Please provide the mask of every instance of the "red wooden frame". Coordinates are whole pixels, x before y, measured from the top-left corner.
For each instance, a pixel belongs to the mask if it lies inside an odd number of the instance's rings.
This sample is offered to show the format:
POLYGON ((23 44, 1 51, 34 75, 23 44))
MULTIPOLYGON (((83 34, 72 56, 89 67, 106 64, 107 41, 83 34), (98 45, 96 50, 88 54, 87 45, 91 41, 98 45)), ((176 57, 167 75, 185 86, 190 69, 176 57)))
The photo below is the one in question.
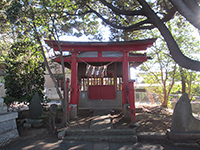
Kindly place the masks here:
MULTIPOLYGON (((152 46, 153 42, 155 42, 156 39, 154 37, 153 39, 141 40, 128 41, 127 43, 126 41, 120 42, 76 42, 60 41, 61 46, 63 51, 69 51, 73 52, 88 51, 86 52, 93 51, 128 51, 126 52, 133 51, 137 51, 146 50, 146 48, 152 46)), ((45 40, 46 43, 56 51, 60 51, 57 43, 59 42, 55 41, 45 40)))
POLYGON ((94 86, 89 86, 88 93, 89 91, 89 100, 115 100, 115 85, 96 85, 94 86))
MULTIPOLYGON (((133 100, 134 93, 133 84, 128 82, 129 78, 129 62, 139 62, 139 63, 143 62, 147 60, 147 58, 145 55, 136 57, 130 57, 129 54, 130 51, 137 51, 146 50, 148 46, 149 47, 152 46, 156 39, 149 39, 145 40, 138 40, 126 42, 74 42, 60 41, 61 46, 62 48, 62 52, 67 51, 71 53, 71 56, 64 57, 64 62, 70 62, 71 64, 71 99, 70 103, 73 104, 77 104, 78 107, 79 99, 79 87, 77 83, 77 75, 78 71, 77 70, 78 62, 110 62, 114 61, 123 63, 123 74, 122 95, 122 109, 124 108, 124 104, 127 103, 131 103, 131 119, 134 123, 135 122, 134 99, 133 100), (102 57, 102 51, 118 51, 122 52, 123 56, 121 57, 102 57), (95 57, 83 58, 79 58, 77 57, 79 52, 90 52, 93 51, 97 51, 99 56, 95 57)), ((45 40, 46 43, 56 51, 60 51, 59 49, 58 42, 56 41, 45 40)), ((61 62, 60 58, 58 57, 54 59, 57 62, 61 62)), ((98 93, 98 90, 93 90, 98 93)), ((112 98, 114 97, 110 97, 108 98, 112 98)))
MULTIPOLYGON (((123 57, 119 58, 120 57, 91 57, 93 58, 87 57, 89 58, 79 58, 78 57, 77 62, 84 62, 82 61, 89 62, 113 62, 111 61, 119 62, 123 62, 123 57)), ((147 57, 146 56, 140 57, 132 57, 128 56, 128 62, 142 62, 147 61, 147 57)), ((70 62, 72 61, 72 57, 64 57, 64 62, 70 62)), ((60 63, 61 61, 62 60, 58 57, 54 59, 55 61, 60 63)))

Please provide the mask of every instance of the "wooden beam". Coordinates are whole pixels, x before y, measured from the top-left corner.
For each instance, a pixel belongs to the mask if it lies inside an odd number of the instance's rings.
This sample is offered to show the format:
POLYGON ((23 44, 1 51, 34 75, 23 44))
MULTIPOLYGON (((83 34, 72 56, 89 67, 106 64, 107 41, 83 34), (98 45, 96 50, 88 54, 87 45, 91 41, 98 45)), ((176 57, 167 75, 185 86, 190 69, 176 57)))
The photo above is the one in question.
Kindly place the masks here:
MULTIPOLYGON (((92 58, 88 57, 87 58, 85 57, 81 58, 77 58, 77 62, 110 62, 114 61, 115 62, 122 62, 123 60, 123 58, 121 57, 90 57, 92 58)), ((142 62, 147 61, 147 57, 146 56, 140 57, 129 57, 127 56, 128 63, 129 62, 142 62)), ((64 57, 64 62, 71 62, 72 60, 72 58, 70 57, 64 57)), ((60 63, 61 61, 61 59, 57 57, 58 58, 53 59, 57 62, 60 63)))
MULTIPOLYGON (((128 51, 126 52, 133 51, 137 51, 146 50, 148 46, 149 47, 152 46, 156 39, 148 39, 146 40, 139 40, 131 41, 125 42, 127 41, 119 42, 74 42, 60 41, 61 45, 63 51, 77 52, 102 51, 128 51)), ((45 40, 46 44, 47 44, 51 47, 54 48, 55 51, 59 51, 59 49, 56 41, 53 41, 45 40)))

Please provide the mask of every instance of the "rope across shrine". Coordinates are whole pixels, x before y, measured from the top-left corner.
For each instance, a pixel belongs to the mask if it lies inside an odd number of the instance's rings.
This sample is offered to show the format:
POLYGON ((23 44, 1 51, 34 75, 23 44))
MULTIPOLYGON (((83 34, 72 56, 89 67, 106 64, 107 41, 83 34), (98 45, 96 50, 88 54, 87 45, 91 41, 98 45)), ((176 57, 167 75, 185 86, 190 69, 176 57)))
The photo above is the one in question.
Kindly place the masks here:
POLYGON ((96 66, 90 65, 90 64, 86 62, 82 59, 79 57, 78 57, 80 60, 86 64, 86 70, 85 75, 91 77, 103 77, 107 75, 107 67, 121 58, 123 57, 120 57, 113 61, 108 63, 108 64, 101 66, 96 66))
POLYGON ((96 66, 88 65, 87 63, 86 70, 85 76, 86 74, 86 76, 90 76, 91 78, 91 76, 96 77, 104 77, 102 76, 107 75, 107 65, 101 66, 96 66))

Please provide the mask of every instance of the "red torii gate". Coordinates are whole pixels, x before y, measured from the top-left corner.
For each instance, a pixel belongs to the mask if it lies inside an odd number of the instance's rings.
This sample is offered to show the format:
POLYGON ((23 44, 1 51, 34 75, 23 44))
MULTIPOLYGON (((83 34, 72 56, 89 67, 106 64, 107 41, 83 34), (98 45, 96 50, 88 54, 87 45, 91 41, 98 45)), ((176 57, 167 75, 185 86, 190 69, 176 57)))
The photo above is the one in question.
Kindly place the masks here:
MULTIPOLYGON (((122 62, 123 73, 122 94, 122 109, 124 109, 124 104, 130 103, 131 122, 135 122, 136 121, 135 116, 135 107, 134 92, 133 81, 129 81, 129 62, 135 63, 136 65, 137 66, 148 59, 146 55, 135 56, 133 57, 129 56, 131 55, 130 51, 144 51, 154 43, 156 39, 147 39, 145 40, 124 41, 122 42, 76 42, 60 41, 61 47, 63 52, 71 52, 70 56, 66 57, 64 57, 64 62, 70 62, 72 66, 65 65, 72 69, 71 70, 71 97, 70 104, 76 104, 78 108, 79 98, 79 89, 77 81, 78 67, 78 63, 83 61, 88 63, 97 62, 101 63, 106 62, 122 62), (120 52, 122 53, 122 57, 104 57, 102 56, 102 52, 120 52), (84 52, 97 52, 97 57, 83 57, 80 59, 77 57, 79 53, 83 53, 84 52)), ((51 47, 56 51, 60 51, 59 47, 56 41, 45 40, 46 44, 51 47)), ((56 57, 54 60, 59 63, 61 62, 61 61, 60 57, 56 57)))

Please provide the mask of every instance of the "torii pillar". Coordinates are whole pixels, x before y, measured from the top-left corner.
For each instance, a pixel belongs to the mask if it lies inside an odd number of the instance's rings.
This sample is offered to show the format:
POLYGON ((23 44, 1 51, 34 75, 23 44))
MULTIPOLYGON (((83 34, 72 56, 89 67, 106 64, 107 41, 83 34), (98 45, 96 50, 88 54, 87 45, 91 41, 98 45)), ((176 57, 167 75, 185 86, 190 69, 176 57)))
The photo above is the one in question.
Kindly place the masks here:
POLYGON ((122 97, 122 109, 124 109, 124 104, 128 103, 127 87, 128 86, 129 74, 129 69, 128 54, 129 52, 128 51, 124 51, 123 54, 123 82, 122 97))
POLYGON ((75 104, 79 105, 78 104, 78 100, 77 97, 78 99, 77 92, 78 89, 77 84, 77 74, 78 70, 77 69, 78 65, 77 58, 77 52, 72 52, 71 63, 71 97, 70 104, 76 105, 75 104))

